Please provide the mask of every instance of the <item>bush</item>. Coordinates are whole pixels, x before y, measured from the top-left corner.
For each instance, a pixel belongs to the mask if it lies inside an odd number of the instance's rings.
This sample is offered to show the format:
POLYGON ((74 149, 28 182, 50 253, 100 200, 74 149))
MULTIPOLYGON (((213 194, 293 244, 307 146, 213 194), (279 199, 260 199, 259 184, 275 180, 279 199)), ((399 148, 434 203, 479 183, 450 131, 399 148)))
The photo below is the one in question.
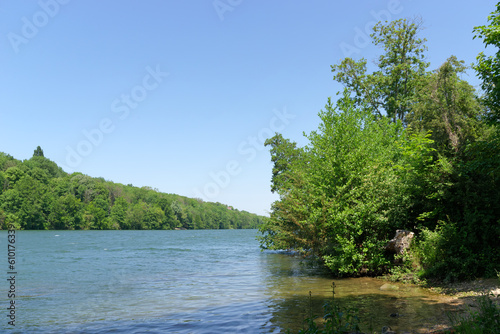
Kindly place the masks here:
POLYGON ((449 282, 461 280, 473 279, 479 277, 493 277, 495 274, 495 270, 498 265, 498 253, 491 244, 487 241, 488 235, 483 231, 474 230, 471 226, 463 223, 439 222, 438 226, 432 231, 426 228, 423 228, 417 238, 415 246, 413 250, 415 255, 415 261, 422 267, 423 271, 422 276, 428 278, 437 278, 449 282))

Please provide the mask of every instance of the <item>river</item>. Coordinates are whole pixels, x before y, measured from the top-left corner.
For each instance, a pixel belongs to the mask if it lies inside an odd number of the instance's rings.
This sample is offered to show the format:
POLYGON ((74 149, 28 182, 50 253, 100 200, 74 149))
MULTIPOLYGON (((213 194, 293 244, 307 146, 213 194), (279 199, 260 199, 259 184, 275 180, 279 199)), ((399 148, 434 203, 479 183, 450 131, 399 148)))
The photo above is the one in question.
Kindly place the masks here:
MULTIPOLYGON (((9 284, 7 257, 7 231, 0 232, 0 252, 4 252, 3 278, 0 284, 1 321, 0 328, 15 333, 265 333, 280 333, 290 329, 296 332, 310 312, 320 315, 324 302, 331 297, 332 278, 305 265, 297 258, 284 253, 260 251, 255 230, 187 230, 183 231, 16 231, 15 298, 8 298, 9 284), (15 326, 8 325, 8 309, 11 299, 15 302, 15 326)), ((371 278, 335 279, 335 296, 341 304, 359 308, 359 314, 366 326, 370 323, 376 331, 386 325, 398 331, 419 331, 445 321, 448 307, 444 298, 413 286, 395 285, 387 289, 380 289, 386 282, 371 278)))

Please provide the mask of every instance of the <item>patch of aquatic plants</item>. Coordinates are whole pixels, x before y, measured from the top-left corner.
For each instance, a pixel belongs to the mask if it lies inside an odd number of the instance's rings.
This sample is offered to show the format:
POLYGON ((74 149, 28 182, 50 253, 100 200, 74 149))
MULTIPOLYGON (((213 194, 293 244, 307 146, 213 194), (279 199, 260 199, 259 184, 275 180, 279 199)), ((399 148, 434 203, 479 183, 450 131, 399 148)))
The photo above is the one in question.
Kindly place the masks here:
MULTIPOLYGON (((335 283, 332 283, 332 296, 331 300, 327 301, 324 306, 324 317, 313 316, 312 311, 312 307, 310 307, 309 313, 310 313, 309 317, 305 320, 305 328, 299 330, 298 334, 325 334, 356 333, 360 333, 360 325, 359 310, 355 308, 340 306, 338 302, 335 299, 335 283)), ((310 298, 311 301, 311 292, 309 292, 310 298)), ((292 333, 289 330, 288 333, 292 333)))

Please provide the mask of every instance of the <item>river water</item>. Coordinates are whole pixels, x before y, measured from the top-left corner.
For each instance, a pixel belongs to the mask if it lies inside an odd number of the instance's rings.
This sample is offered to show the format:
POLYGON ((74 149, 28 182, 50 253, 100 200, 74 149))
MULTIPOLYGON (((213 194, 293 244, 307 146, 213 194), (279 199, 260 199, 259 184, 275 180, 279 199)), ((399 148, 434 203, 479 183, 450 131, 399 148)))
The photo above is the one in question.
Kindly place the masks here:
MULTIPOLYGON (((332 296, 332 278, 302 264, 299 259, 285 253, 260 251, 255 230, 200 230, 196 231, 16 231, 15 328, 8 324, 9 291, 7 255, 7 232, 0 232, 0 258, 3 262, 0 273, 4 278, 0 284, 0 328, 16 333, 280 333, 290 329, 295 332, 302 327, 303 319, 311 313, 320 315, 323 303, 332 296)), ((335 296, 342 305, 357 307, 366 329, 370 323, 376 331, 387 325, 398 331, 419 332, 445 321, 448 306, 443 298, 416 287, 400 285, 380 289, 386 282, 370 278, 335 279, 335 296)))

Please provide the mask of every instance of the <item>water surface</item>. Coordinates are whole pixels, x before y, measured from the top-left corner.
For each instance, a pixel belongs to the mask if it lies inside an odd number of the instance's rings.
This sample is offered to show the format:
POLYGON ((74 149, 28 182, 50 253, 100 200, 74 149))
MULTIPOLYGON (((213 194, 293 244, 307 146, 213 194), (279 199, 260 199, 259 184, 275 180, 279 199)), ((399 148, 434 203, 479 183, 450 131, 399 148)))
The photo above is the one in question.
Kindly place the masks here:
MULTIPOLYGON (((18 231, 16 235, 17 259, 16 303, 17 307, 15 332, 26 333, 279 333, 288 328, 294 330, 301 328, 303 319, 311 313, 320 314, 324 302, 331 297, 332 278, 304 265, 297 258, 279 252, 260 252, 256 238, 257 230, 201 230, 197 231, 18 231)), ((379 290, 386 282, 369 278, 335 280, 337 300, 345 305, 354 306, 360 309, 360 315, 371 322, 375 329, 388 325, 397 330, 406 331, 429 328, 445 319, 444 311, 448 309, 444 299, 415 287, 401 285, 395 290, 379 290)), ((0 328, 9 329, 6 316, 8 283, 5 278, 0 286, 0 300, 3 312, 0 328)), ((0 249, 4 249, 4 275, 7 279, 7 234, 3 230, 0 234, 0 249)))

